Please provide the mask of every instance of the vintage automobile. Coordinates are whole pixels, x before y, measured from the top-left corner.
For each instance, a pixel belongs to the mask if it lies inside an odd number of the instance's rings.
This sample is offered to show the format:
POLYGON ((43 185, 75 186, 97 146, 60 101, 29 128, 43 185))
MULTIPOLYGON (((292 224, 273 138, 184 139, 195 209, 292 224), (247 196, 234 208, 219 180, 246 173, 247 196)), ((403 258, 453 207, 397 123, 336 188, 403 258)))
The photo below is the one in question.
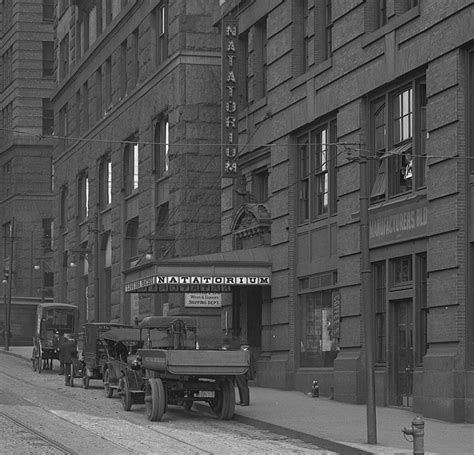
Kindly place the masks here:
POLYGON ((102 334, 107 353, 107 357, 103 369, 103 381, 106 398, 112 398, 115 389, 117 390, 122 377, 128 365, 135 361, 137 356, 137 350, 143 346, 143 342, 140 336, 140 330, 137 328, 114 328, 102 334))
POLYGON ((134 403, 144 403, 146 416, 151 421, 161 420, 169 405, 180 405, 189 410, 196 401, 208 403, 219 419, 228 420, 233 417, 235 409, 235 394, 233 380, 235 375, 243 375, 248 371, 250 360, 248 351, 235 351, 220 349, 199 349, 199 341, 197 335, 197 319, 190 317, 167 317, 151 316, 143 319, 139 326, 144 344, 144 348, 138 350, 137 359, 129 364, 119 384, 118 392, 121 397, 124 410, 129 411, 134 403))
POLYGON ((36 317, 36 325, 33 340, 32 364, 33 370, 39 373, 44 369, 53 369, 53 359, 59 360, 59 338, 66 333, 76 336, 77 332, 78 314, 78 308, 74 305, 62 303, 40 303, 37 308, 36 317))
POLYGON ((81 360, 82 362, 82 382, 83 388, 88 389, 91 379, 103 380, 103 374, 104 366, 108 358, 106 344, 103 339, 103 334, 112 329, 119 328, 130 328, 130 325, 117 323, 95 322, 83 324, 82 341, 83 347, 81 360))

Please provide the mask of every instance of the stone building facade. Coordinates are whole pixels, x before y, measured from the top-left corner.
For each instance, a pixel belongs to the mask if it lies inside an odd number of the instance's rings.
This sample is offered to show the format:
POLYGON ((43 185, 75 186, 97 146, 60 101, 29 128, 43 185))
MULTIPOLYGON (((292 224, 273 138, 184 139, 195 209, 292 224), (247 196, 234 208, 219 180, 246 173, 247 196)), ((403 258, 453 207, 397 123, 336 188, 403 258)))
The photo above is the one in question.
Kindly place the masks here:
POLYGON ((2 262, 2 278, 0 324, 3 340, 5 300, 11 303, 10 322, 11 344, 30 344, 33 332, 34 318, 37 302, 51 298, 53 289, 52 240, 53 213, 52 208, 54 190, 52 177, 53 111, 49 96, 54 88, 54 41, 53 34, 54 6, 53 1, 28 2, 19 0, 8 0, 0 4, 0 47, 1 67, 0 102, 1 121, 0 130, 0 221, 2 232, 0 251, 2 262))
POLYGON ((474 422, 474 315, 472 279, 472 188, 474 19, 471 1, 375 0, 361 1, 290 0, 246 1, 220 1, 220 10, 213 18, 224 34, 237 24, 231 83, 237 100, 239 154, 236 175, 223 180, 222 203, 222 250, 252 249, 262 245, 270 250, 271 286, 258 294, 233 293, 229 311, 234 317, 233 326, 259 332, 257 383, 261 386, 309 391, 313 380, 318 379, 321 393, 341 401, 362 403, 366 400, 364 303, 361 299, 361 198, 368 197, 371 312, 375 335, 371 344, 375 362, 375 389, 377 405, 407 407, 426 416, 452 421, 474 422), (361 194, 360 159, 368 161, 367 195, 361 194), (261 326, 252 329, 255 319, 261 326))
POLYGON ((54 149, 55 181, 58 192, 56 211, 58 218, 55 231, 57 276, 55 291, 59 299, 80 305, 80 321, 118 321, 132 323, 148 315, 179 312, 185 298, 180 294, 126 294, 124 284, 129 274, 148 266, 157 260, 215 252, 220 248, 220 171, 219 124, 220 36, 210 20, 218 2, 159 1, 130 1, 59 2, 57 13, 56 46, 58 87, 53 96, 57 140, 54 149))

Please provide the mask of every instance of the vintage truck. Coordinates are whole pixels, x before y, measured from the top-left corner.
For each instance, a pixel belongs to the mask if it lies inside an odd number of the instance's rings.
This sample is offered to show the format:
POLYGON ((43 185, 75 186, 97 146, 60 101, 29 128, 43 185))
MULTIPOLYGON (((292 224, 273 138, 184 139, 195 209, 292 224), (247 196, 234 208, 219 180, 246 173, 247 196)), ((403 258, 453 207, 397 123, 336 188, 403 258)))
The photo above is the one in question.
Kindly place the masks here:
POLYGON ((138 349, 136 358, 129 357, 128 365, 121 379, 118 389, 125 410, 130 410, 133 404, 144 403, 146 416, 151 421, 161 420, 169 405, 177 405, 189 410, 196 401, 207 402, 219 419, 228 420, 233 417, 235 409, 234 376, 243 375, 248 371, 250 360, 248 351, 230 350, 216 347, 215 349, 199 349, 199 341, 197 333, 197 319, 190 317, 164 317, 152 316, 143 319, 139 326, 144 344, 143 349, 138 349))

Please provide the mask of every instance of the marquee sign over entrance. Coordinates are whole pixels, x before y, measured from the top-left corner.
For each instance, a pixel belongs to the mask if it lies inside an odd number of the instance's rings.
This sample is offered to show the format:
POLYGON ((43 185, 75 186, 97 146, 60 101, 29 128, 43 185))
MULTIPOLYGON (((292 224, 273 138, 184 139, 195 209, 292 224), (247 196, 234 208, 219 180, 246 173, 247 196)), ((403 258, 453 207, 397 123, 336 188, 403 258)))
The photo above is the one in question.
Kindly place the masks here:
POLYGON ((165 276, 156 275, 142 278, 141 278, 125 284, 125 292, 129 293, 150 292, 212 292, 231 292, 231 286, 241 286, 270 285, 270 276, 193 276, 183 275, 165 276))

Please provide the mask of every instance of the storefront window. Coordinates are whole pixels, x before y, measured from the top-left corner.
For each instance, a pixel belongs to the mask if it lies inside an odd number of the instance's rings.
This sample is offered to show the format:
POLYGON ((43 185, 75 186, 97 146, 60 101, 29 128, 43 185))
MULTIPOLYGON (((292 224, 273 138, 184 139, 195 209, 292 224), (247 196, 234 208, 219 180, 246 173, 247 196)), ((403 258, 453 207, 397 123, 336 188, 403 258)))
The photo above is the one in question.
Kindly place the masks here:
POLYGON ((333 294, 340 295, 332 290, 325 290, 323 291, 300 295, 301 315, 300 363, 300 367, 333 367, 338 350, 337 338, 335 336, 333 314, 333 294))

